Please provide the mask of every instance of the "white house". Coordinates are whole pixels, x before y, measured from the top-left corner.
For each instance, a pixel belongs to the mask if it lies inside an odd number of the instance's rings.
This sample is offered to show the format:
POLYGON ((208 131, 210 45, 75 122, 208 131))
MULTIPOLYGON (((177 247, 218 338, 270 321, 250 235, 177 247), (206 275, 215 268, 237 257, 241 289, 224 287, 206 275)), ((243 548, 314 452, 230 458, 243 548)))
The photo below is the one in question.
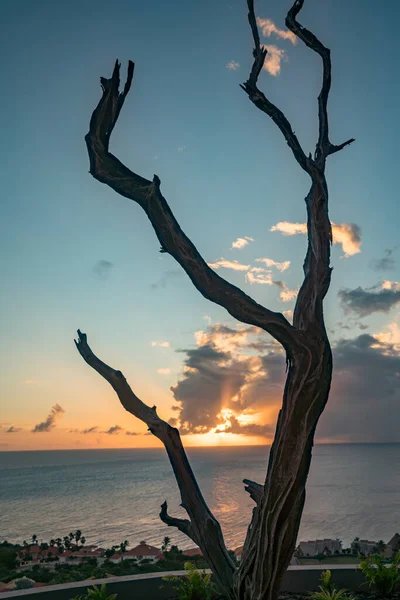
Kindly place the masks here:
POLYGON ((371 554, 377 553, 378 549, 378 544, 376 541, 366 540, 360 540, 356 542, 354 540, 351 544, 351 548, 354 553, 359 553, 365 556, 369 556, 371 554), (358 548, 354 546, 358 543, 358 548))
POLYGON ((152 546, 148 544, 144 541, 141 541, 139 545, 135 547, 124 553, 123 558, 125 560, 136 560, 140 561, 144 559, 153 562, 157 562, 161 558, 163 558, 163 555, 160 549, 152 546))
POLYGON ((385 556, 388 558, 392 558, 396 553, 400 551, 400 535, 397 533, 388 541, 385 552, 385 556))
POLYGON ((324 539, 308 541, 300 541, 299 546, 300 556, 307 556, 312 557, 321 554, 329 555, 338 554, 342 554, 342 542, 338 539, 330 539, 326 538, 324 539))

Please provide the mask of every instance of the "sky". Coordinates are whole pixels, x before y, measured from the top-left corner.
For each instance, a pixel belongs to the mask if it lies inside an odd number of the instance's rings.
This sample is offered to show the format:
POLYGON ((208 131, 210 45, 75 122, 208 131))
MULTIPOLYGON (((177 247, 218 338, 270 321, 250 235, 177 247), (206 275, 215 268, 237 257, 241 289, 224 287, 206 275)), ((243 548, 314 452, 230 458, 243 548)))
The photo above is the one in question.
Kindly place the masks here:
MULTIPOLYGON (((212 268, 262 304, 290 316, 302 277, 302 264, 306 248, 304 199, 310 185, 273 122, 255 108, 238 85, 247 79, 252 63, 252 42, 245 0, 146 2, 127 0, 97 1, 3 0, 0 6, 0 35, 3 87, 0 103, 3 137, 0 230, 0 356, 2 367, 0 390, 0 450, 159 446, 143 424, 124 411, 110 386, 83 362, 72 341, 79 327, 101 359, 124 373, 136 394, 168 420, 180 426, 186 446, 271 443, 284 385, 284 361, 280 347, 265 333, 236 322, 223 309, 203 299, 171 256, 159 253, 159 244, 142 209, 91 178, 84 139, 92 112, 101 96, 99 76, 110 77, 116 57, 121 61, 123 74, 129 58, 135 62, 135 80, 112 136, 111 149, 129 168, 147 178, 159 175, 162 190, 180 224, 212 268)), ((397 161, 399 82, 396 77, 400 56, 397 40, 398 4, 335 0, 307 0, 298 20, 332 49, 333 81, 329 104, 331 140, 338 144, 353 136, 356 142, 330 158, 327 170, 333 228, 332 283, 324 308, 334 354, 334 374, 331 397, 316 432, 316 442, 400 442, 398 419, 400 415, 400 264, 397 161)), ((269 51, 258 85, 286 114, 307 153, 314 150, 317 132, 317 99, 321 80, 321 60, 285 30, 284 19, 291 2, 255 1, 261 39, 269 51)))

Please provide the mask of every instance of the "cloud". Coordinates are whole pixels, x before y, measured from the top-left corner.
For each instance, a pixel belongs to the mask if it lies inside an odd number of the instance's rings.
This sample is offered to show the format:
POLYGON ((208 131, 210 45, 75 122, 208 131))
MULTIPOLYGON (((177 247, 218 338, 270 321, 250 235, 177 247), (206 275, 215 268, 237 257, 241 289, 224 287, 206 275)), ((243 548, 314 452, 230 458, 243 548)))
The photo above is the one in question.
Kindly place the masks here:
POLYGON ((284 284, 279 294, 282 301, 284 302, 288 302, 293 300, 296 299, 299 291, 299 288, 295 289, 290 289, 282 282, 273 282, 276 284, 280 283, 284 284))
POLYGON ((241 237, 237 238, 237 240, 232 243, 231 249, 240 249, 246 246, 251 242, 255 241, 253 237, 244 236, 246 237, 241 237))
POLYGON ((85 434, 98 433, 98 426, 92 426, 92 427, 81 430, 80 433, 85 434))
MULTIPOLYGON (((178 405, 178 415, 173 423, 179 425, 182 434, 195 433, 206 433, 218 427, 220 431, 237 431, 238 425, 232 418, 240 418, 238 413, 248 410, 253 412, 258 403, 264 403, 270 393, 266 403, 276 400, 276 389, 277 371, 283 371, 278 377, 280 381, 285 369, 284 359, 279 346, 269 340, 264 332, 254 327, 241 327, 234 329, 225 325, 217 324, 195 334, 197 348, 181 350, 185 355, 183 375, 176 385, 170 388, 178 405), (261 357, 254 355, 255 351, 267 352, 267 356, 261 357), (259 386, 262 378, 263 385, 259 386)), ((241 433, 248 435, 265 435, 265 430, 253 427, 247 422, 241 433)))
POLYGON ((21 430, 21 428, 20 427, 16 427, 12 425, 6 430, 6 433, 15 433, 21 430))
MULTIPOLYGON (((245 277, 246 281, 251 284, 270 285, 276 285, 280 290, 280 298, 284 303, 294 299, 297 295, 298 289, 294 290, 290 290, 284 282, 274 280, 272 276, 272 270, 261 267, 253 267, 250 265, 243 264, 235 260, 231 261, 222 258, 213 263, 207 263, 211 268, 218 269, 221 267, 238 271, 246 271, 245 277)), ((258 258, 255 262, 260 262, 270 266, 273 266, 282 271, 286 270, 290 265, 290 261, 278 262, 268 258, 258 258)))
POLYGON ((132 431, 127 431, 126 430, 125 435, 132 436, 140 435, 136 432, 132 431))
POLYGON ((232 261, 225 259, 223 257, 213 263, 208 263, 208 266, 212 268, 217 270, 221 267, 238 271, 247 271, 250 267, 250 265, 245 265, 235 260, 232 261))
POLYGON ((93 269, 94 273, 100 278, 104 280, 108 278, 114 265, 113 263, 107 260, 100 260, 94 265, 93 269))
MULTIPOLYGON (((361 237, 361 231, 359 226, 353 223, 345 223, 338 225, 331 222, 332 230, 333 244, 341 244, 344 254, 343 258, 347 258, 361 252, 360 246, 362 242, 361 237)), ((270 231, 278 231, 286 235, 307 234, 307 227, 306 223, 295 223, 284 221, 278 223, 270 228, 270 231)))
POLYGON ((232 60, 227 63, 226 68, 229 70, 237 70, 240 66, 238 62, 232 60))
POLYGON ((392 345, 396 351, 400 352, 400 328, 399 324, 400 320, 400 313, 392 322, 387 325, 383 331, 378 333, 374 336, 380 343, 392 345))
POLYGON ((363 334, 352 339, 338 341, 334 349, 334 373, 330 398, 317 430, 317 435, 324 438, 336 439, 357 442, 379 442, 400 441, 398 422, 393 416, 398 414, 400 402, 400 355, 391 344, 379 342, 378 335, 363 334))
POLYGON ((278 28, 272 20, 267 18, 263 19, 264 18, 256 17, 257 24, 261 31, 264 37, 270 37, 273 33, 277 38, 282 39, 289 40, 293 45, 297 44, 298 40, 297 36, 292 32, 286 29, 282 29, 278 28))
POLYGON ((358 287, 354 289, 344 289, 339 291, 338 295, 345 312, 352 312, 356 314, 360 317, 365 317, 373 313, 378 312, 388 313, 394 306, 400 302, 400 282, 383 281, 379 284, 369 288, 358 287))
POLYGON ((271 74, 271 75, 276 76, 280 73, 282 60, 287 60, 286 51, 281 49, 274 45, 263 45, 263 48, 267 50, 267 54, 265 58, 263 68, 271 74))
POLYGON ((289 260, 282 262, 277 262, 271 259, 267 258, 259 258, 255 259, 255 261, 256 262, 264 263, 267 267, 275 267, 279 270, 283 272, 289 268, 291 263, 289 260))
POLYGON ((57 402, 52 408, 50 413, 44 421, 38 424, 37 423, 31 432, 48 432, 55 427, 56 421, 61 418, 65 411, 57 402))
POLYGON ((179 270, 169 270, 156 282, 152 283, 150 287, 153 289, 165 288, 171 279, 175 279, 174 278, 183 276, 183 271, 179 270))
POLYGON ((26 385, 38 385, 39 382, 37 380, 31 379, 27 379, 22 382, 26 385))
POLYGON ((273 285, 274 283, 271 271, 267 271, 261 268, 254 268, 246 273, 246 280, 251 284, 262 284, 273 285))
MULTIPOLYGON (((180 427, 181 434, 215 432, 272 437, 275 427, 276 417, 281 404, 285 380, 285 358, 278 345, 270 341, 264 332, 250 327, 231 328, 223 325, 214 325, 205 331, 197 332, 195 348, 185 350, 184 371, 176 385, 171 387, 176 403, 176 416, 172 425, 180 427)), ((351 339, 341 339, 333 346, 334 372, 330 398, 317 429, 316 440, 333 439, 351 441, 400 441, 398 421, 392 417, 397 414, 400 403, 400 346, 396 348, 394 341, 400 342, 400 326, 374 335, 362 334, 351 339)))
POLYGON ((373 270, 378 272, 380 271, 393 270, 395 267, 395 261, 392 255, 395 249, 386 249, 384 252, 384 256, 380 259, 376 259, 371 261, 370 265, 373 270))
POLYGON ((157 373, 161 374, 162 375, 167 375, 171 373, 171 369, 169 368, 159 368, 158 370, 157 368, 157 373))
POLYGON ((333 243, 341 244, 344 254, 343 258, 347 258, 361 252, 360 245, 361 247, 361 231, 360 227, 352 223, 337 225, 332 222, 332 231, 333 243))
POLYGON ((229 416, 226 424, 222 428, 216 429, 215 433, 229 433, 245 435, 251 436, 266 437, 273 437, 275 430, 275 424, 269 424, 247 423, 242 424, 236 416, 233 415, 229 416))
POLYGON ((111 427, 107 430, 100 433, 102 433, 110 435, 119 434, 123 429, 121 426, 117 425, 111 427))
POLYGON ((299 289, 289 289, 287 285, 282 281, 273 279, 271 271, 260 268, 252 268, 246 275, 246 280, 251 284, 264 284, 273 285, 277 286, 280 290, 279 295, 280 299, 284 302, 288 302, 295 299, 297 296, 299 289))
POLYGON ((167 341, 151 341, 151 346, 154 347, 163 347, 167 348, 171 347, 171 344, 167 341))
POLYGON ((181 146, 177 148, 178 152, 183 152, 185 150, 186 146, 181 146))

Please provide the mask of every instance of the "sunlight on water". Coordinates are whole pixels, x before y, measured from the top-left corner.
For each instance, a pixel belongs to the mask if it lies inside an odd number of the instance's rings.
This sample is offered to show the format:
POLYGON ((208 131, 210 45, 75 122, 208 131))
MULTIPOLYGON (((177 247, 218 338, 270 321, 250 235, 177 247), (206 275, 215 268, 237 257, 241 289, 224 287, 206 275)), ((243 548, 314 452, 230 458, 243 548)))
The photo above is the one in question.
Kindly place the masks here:
MULTIPOLYGON (((108 545, 127 539, 133 545, 142 540, 159 545, 166 534, 182 547, 194 546, 192 542, 159 520, 160 503, 168 501, 170 514, 184 516, 176 483, 164 452, 157 449, 120 450, 0 453, 0 540, 21 541, 35 533, 44 540, 68 534, 70 530, 81 529, 89 543, 108 545)), ((307 490, 307 498, 299 539, 313 539, 317 537, 339 537, 346 545, 356 536, 376 540, 383 538, 386 542, 400 527, 400 445, 332 445, 316 446, 307 490)), ((190 449, 188 454, 204 495, 216 517, 220 520, 228 546, 233 548, 242 544, 254 504, 244 490, 243 477, 263 483, 265 477, 269 448, 251 447, 190 449)))

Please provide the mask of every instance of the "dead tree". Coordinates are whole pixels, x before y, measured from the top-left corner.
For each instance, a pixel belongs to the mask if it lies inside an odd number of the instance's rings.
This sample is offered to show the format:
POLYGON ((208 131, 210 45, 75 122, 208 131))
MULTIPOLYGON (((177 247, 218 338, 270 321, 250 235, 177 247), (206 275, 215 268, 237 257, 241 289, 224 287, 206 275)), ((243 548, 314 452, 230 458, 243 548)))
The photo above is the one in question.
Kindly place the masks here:
POLYGON ((181 493, 182 504, 189 518, 179 519, 168 515, 166 502, 162 505, 160 517, 167 525, 176 527, 188 536, 200 547, 218 582, 230 600, 276 600, 282 579, 294 550, 305 499, 305 487, 310 465, 315 429, 328 399, 332 373, 332 356, 323 317, 323 301, 331 281, 330 250, 332 238, 328 209, 328 191, 325 173, 326 158, 354 141, 349 140, 339 145, 332 144, 329 137, 327 104, 331 83, 331 63, 330 52, 313 33, 302 26, 296 19, 305 0, 296 0, 286 16, 286 26, 313 51, 320 55, 323 69, 322 86, 318 99, 319 134, 314 155, 306 155, 286 116, 258 89, 258 77, 263 67, 267 51, 261 44, 254 11, 254 0, 248 0, 248 16, 254 42, 253 63, 249 78, 241 87, 255 106, 271 118, 281 131, 298 164, 310 177, 311 187, 305 199, 307 214, 308 248, 304 263, 304 279, 296 301, 292 326, 282 314, 261 306, 241 290, 222 278, 208 266, 191 241, 181 229, 161 191, 160 180, 156 174, 151 181, 131 171, 109 151, 110 137, 132 83, 134 64, 129 62, 127 79, 123 92, 119 92, 120 65, 117 60, 111 79, 101 78, 102 96, 91 118, 89 133, 85 137, 93 177, 139 205, 149 218, 163 251, 169 253, 187 273, 194 285, 205 298, 223 307, 237 320, 260 328, 275 338, 283 347, 286 353, 287 377, 264 485, 245 480, 247 490, 256 503, 246 537, 240 568, 236 569, 227 551, 220 526, 208 507, 198 486, 184 450, 178 430, 157 416, 156 407, 150 408, 135 395, 121 372, 108 366, 94 355, 87 343, 86 335, 78 331, 77 347, 84 360, 111 384, 125 409, 146 423, 150 431, 164 443, 181 493))

